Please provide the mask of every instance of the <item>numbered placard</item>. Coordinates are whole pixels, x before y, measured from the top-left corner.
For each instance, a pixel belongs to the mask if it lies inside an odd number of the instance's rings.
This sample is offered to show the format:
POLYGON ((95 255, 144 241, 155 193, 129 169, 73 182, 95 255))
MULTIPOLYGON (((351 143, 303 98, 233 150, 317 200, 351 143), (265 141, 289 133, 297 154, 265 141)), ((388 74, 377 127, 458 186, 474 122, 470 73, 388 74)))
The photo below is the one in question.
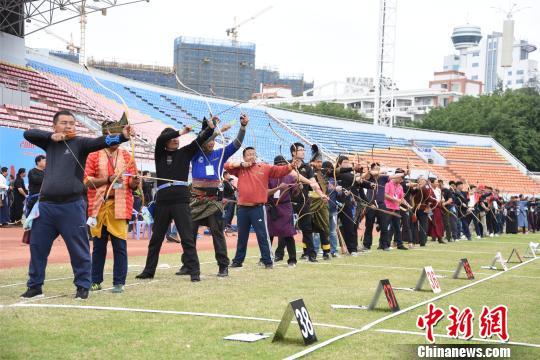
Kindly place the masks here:
POLYGON ((305 345, 309 345, 317 341, 317 339, 313 323, 310 317, 306 306, 304 303, 303 299, 297 299, 289 303, 284 313, 273 338, 272 342, 278 341, 283 339, 291 323, 293 316, 295 317, 305 344, 305 345))
POLYGON ((538 243, 530 242, 526 252, 524 256, 524 258, 535 258, 537 257, 536 254, 538 250, 540 244, 538 243))
POLYGON ((441 291, 441 287, 439 282, 431 266, 426 266, 422 271, 422 272, 415 288, 413 290, 418 291, 422 289, 423 285, 426 281, 428 282, 434 294, 435 293, 440 293, 441 291))
POLYGON ((501 266, 502 270, 507 271, 508 269, 506 262, 501 253, 502 252, 497 252, 493 260, 491 265, 486 267, 487 268, 493 270, 497 270, 497 264, 499 264, 501 266))
POLYGON ((459 273, 460 273, 462 269, 464 269, 466 273, 467 279, 472 280, 474 279, 474 275, 472 271, 471 267, 467 259, 468 258, 464 258, 462 259, 461 259, 453 275, 453 278, 456 279, 459 277, 459 273))
POLYGON ((395 312, 400 310, 395 294, 391 285, 388 279, 380 280, 374 296, 369 306, 368 305, 368 310, 373 310, 377 304, 379 299, 382 292, 384 292, 388 305, 392 312, 395 312))
POLYGON ((517 262, 522 263, 523 261, 523 260, 518 251, 516 248, 513 248, 511 253, 507 260, 506 259, 506 263, 510 263, 511 261, 512 255, 513 257, 514 253, 517 259, 517 262))

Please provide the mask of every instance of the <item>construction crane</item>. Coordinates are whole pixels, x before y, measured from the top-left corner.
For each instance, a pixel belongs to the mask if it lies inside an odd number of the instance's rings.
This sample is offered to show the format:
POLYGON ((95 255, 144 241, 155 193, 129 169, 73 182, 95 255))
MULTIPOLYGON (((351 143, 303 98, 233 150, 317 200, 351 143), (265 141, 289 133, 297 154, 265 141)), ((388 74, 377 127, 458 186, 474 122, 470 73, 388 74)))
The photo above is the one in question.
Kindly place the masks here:
POLYGON ((70 54, 75 54, 75 53, 79 54, 80 50, 80 46, 78 46, 74 44, 73 36, 72 32, 71 35, 70 40, 68 40, 45 27, 44 31, 49 35, 64 43, 66 46, 66 48, 70 54))
POLYGON ((272 8, 274 6, 269 6, 254 15, 243 21, 239 23, 236 22, 236 17, 234 17, 233 22, 233 26, 230 28, 226 29, 226 34, 232 38, 232 41, 236 42, 238 37, 238 28, 255 19, 272 8))
POLYGON ((86 1, 82 1, 80 7, 78 8, 80 15, 80 41, 79 64, 82 65, 86 65, 86 36, 87 12, 97 11, 101 11, 102 16, 107 16, 107 8, 96 7, 94 6, 86 5, 86 1))

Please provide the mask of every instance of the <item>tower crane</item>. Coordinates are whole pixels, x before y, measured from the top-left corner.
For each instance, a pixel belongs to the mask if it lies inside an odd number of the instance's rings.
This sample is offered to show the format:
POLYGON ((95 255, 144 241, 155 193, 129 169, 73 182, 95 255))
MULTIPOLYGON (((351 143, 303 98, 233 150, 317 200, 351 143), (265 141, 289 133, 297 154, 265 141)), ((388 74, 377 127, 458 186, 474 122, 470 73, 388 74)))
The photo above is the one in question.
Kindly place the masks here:
POLYGON ((269 6, 248 18, 244 20, 239 23, 236 22, 236 17, 234 17, 233 24, 234 25, 230 28, 226 29, 226 34, 231 37, 233 42, 236 42, 238 37, 238 28, 255 19, 271 9, 274 6, 269 6))

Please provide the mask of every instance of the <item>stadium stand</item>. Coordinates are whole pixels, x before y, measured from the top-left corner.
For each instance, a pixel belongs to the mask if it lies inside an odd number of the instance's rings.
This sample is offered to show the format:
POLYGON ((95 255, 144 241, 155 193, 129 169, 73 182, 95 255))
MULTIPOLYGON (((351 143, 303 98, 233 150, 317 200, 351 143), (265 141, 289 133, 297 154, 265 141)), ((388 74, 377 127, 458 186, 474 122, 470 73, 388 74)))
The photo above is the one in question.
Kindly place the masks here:
MULTIPOLYGON (((394 128, 390 131, 378 129, 370 125, 357 125, 347 121, 265 108, 250 104, 240 104, 216 98, 199 96, 184 92, 146 84, 93 69, 92 72, 102 84, 119 95, 129 108, 130 122, 135 125, 140 136, 138 155, 149 161, 153 160, 151 146, 163 128, 167 126, 178 128, 188 125, 198 131, 202 119, 209 116, 209 109, 225 123, 230 123, 234 126, 225 135, 226 142, 234 137, 239 126, 238 119, 241 113, 247 113, 252 120, 243 146, 255 146, 261 159, 270 163, 278 153, 289 157, 289 145, 296 141, 319 144, 327 157, 334 158, 341 154, 347 154, 355 160, 363 164, 374 160, 389 168, 404 167, 409 163, 413 169, 421 170, 447 180, 455 179, 466 180, 471 184, 488 184, 508 193, 540 193, 540 186, 528 176, 522 164, 491 138, 468 135, 447 134, 394 128), (418 148, 428 148, 445 161, 441 163, 430 163, 418 153, 418 148)), ((0 107, 0 126, 24 128, 34 126, 49 129, 52 116, 57 109, 68 109, 77 113, 78 117, 87 118, 92 121, 81 123, 78 130, 83 134, 90 134, 96 130, 92 126, 106 119, 118 119, 124 110, 121 99, 97 84, 90 74, 76 65, 63 60, 49 58, 45 61, 37 56, 28 56, 29 69, 0 63, 0 80, 9 87, 16 88, 20 79, 28 81, 32 103, 28 108, 6 104, 0 107)))

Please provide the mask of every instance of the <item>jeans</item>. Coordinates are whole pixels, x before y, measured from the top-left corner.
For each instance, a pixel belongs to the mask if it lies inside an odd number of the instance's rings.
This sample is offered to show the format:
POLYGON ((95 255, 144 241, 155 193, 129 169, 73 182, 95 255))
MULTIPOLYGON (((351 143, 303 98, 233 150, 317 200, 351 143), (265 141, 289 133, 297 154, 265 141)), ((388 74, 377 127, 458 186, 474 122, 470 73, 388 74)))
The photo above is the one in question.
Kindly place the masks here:
POLYGON ((331 247, 330 251, 333 255, 334 254, 338 252, 338 247, 337 226, 337 211, 333 212, 329 212, 329 240, 331 247))
MULTIPOLYGON (((402 247, 403 245, 401 233, 401 218, 396 216, 389 216, 388 221, 389 219, 388 225, 389 235, 388 233, 387 247, 389 247, 391 243, 392 235, 393 235, 395 241, 398 247, 402 247)), ((395 211, 394 212, 394 213, 399 214, 399 210, 395 211)))
POLYGON ((318 233, 313 233, 313 249, 317 254, 320 248, 320 234, 318 233))
POLYGON ((108 233, 107 228, 103 225, 101 238, 95 237, 93 239, 92 264, 92 283, 99 284, 103 282, 103 274, 107 251, 107 243, 110 235, 111 242, 113 249, 114 260, 113 269, 113 285, 125 285, 128 268, 127 241, 116 237, 108 233))
POLYGON ((232 202, 227 202, 224 208, 224 216, 223 214, 224 222, 224 226, 226 227, 230 227, 234 216, 235 211, 236 203, 232 202))

